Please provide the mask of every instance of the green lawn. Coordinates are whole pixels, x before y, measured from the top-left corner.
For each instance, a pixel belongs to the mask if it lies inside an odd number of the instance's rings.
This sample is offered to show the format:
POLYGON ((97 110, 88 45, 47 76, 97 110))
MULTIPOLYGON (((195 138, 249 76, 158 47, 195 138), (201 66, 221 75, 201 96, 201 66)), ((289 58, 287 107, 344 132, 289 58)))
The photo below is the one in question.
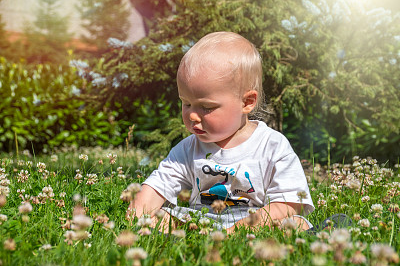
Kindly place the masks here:
POLYGON ((398 202, 400 198, 400 168, 389 169, 372 159, 354 159, 354 163, 349 165, 333 164, 328 172, 322 167, 303 162, 316 209, 308 218, 315 224, 336 213, 344 213, 353 218, 353 226, 346 229, 327 231, 314 235, 278 227, 252 231, 242 228, 233 235, 227 236, 213 230, 198 217, 192 217, 192 222, 170 235, 153 232, 149 235, 144 222, 135 220, 132 225, 124 218, 128 203, 121 200, 121 193, 126 197, 129 193, 123 192, 132 183, 140 183, 154 168, 155 164, 148 164, 145 152, 134 150, 127 152, 120 150, 103 150, 98 148, 78 151, 62 151, 52 156, 33 156, 26 153, 18 156, 0 155, 0 265, 199 265, 215 264, 226 265, 252 265, 256 264, 281 265, 387 265, 399 263, 400 241, 399 237, 400 213, 398 202))

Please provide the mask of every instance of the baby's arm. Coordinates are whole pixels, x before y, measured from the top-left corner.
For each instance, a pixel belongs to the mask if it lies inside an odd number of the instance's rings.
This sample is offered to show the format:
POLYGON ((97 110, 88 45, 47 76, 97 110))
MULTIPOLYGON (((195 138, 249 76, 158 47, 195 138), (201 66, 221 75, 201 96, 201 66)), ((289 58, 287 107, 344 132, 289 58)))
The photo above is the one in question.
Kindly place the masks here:
POLYGON ((126 219, 131 220, 133 216, 140 217, 144 214, 150 214, 151 217, 153 217, 157 211, 161 208, 165 201, 164 197, 151 187, 145 184, 142 187, 141 191, 137 193, 134 199, 130 204, 126 213, 126 219))
MULTIPOLYGON (((227 229, 227 233, 233 233, 236 227, 243 226, 257 228, 255 227, 267 226, 271 226, 273 221, 277 220, 281 221, 284 219, 300 213, 301 211, 301 204, 297 203, 273 202, 257 210, 256 213, 251 216, 242 219, 235 223, 235 225, 227 229)), ((295 221, 297 222, 300 228, 307 229, 308 224, 303 224, 303 220, 296 217, 295 221)))

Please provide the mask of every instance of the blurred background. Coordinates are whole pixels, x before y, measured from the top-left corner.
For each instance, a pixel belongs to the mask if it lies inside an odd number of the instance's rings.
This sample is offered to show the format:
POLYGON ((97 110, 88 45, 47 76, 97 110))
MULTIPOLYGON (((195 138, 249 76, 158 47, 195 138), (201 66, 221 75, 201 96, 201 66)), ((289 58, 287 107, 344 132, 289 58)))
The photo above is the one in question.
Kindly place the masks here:
POLYGON ((188 134, 180 119, 180 106, 176 90, 176 70, 182 56, 199 38, 212 31, 234 31, 244 36, 256 45, 263 59, 263 86, 266 96, 262 111, 253 115, 287 136, 300 157, 326 163, 348 161, 354 156, 371 156, 391 164, 398 163, 400 156, 400 12, 400 0, 225 0, 129 0, 0 0, 0 151, 14 154, 26 149, 38 153, 53 153, 64 147, 109 146, 137 147, 148 150, 155 161, 163 158, 171 147, 188 134))

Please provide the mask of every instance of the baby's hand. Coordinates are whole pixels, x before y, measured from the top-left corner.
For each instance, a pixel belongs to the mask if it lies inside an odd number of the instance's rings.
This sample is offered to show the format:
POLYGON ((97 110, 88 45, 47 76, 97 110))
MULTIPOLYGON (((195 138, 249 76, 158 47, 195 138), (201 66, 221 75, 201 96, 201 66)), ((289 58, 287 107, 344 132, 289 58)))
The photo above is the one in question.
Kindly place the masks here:
POLYGON ((235 233, 235 225, 233 225, 233 226, 226 229, 227 236, 228 235, 235 233))

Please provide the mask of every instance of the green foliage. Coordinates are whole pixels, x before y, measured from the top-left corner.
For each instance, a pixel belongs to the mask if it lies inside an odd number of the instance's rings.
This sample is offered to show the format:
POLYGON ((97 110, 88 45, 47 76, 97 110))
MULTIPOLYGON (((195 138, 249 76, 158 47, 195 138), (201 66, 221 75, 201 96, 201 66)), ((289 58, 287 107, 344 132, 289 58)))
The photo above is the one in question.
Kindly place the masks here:
POLYGON ((87 31, 89 34, 82 36, 82 40, 88 44, 97 48, 94 53, 96 57, 99 57, 108 50, 107 41, 110 38, 114 38, 124 40, 127 38, 127 34, 130 25, 128 20, 129 14, 129 8, 123 0, 85 0, 78 3, 77 10, 81 13, 82 25, 87 31))
POLYGON ((127 113, 124 109, 119 108, 117 119, 123 121, 129 121, 135 125, 135 129, 133 132, 133 141, 136 146, 142 148, 147 148, 151 142, 155 141, 146 137, 152 134, 156 130, 161 130, 164 132, 167 130, 164 127, 170 123, 169 120, 179 116, 177 112, 172 109, 172 103, 167 101, 164 97, 162 97, 154 101, 147 99, 138 99, 132 102, 131 112, 127 113), (122 116, 127 115, 129 116, 122 116))
POLYGON ((398 35, 400 14, 392 14, 387 10, 374 8, 364 3, 354 3, 327 1, 321 1, 318 5, 311 1, 302 1, 306 12, 301 10, 290 12, 291 16, 281 23, 291 36, 290 43, 298 52, 298 59, 292 63, 298 71, 304 68, 309 78, 305 87, 289 87, 282 98, 289 113, 286 122, 288 124, 286 128, 293 136, 297 134, 302 137, 294 141, 294 145, 301 149, 317 144, 313 149, 319 153, 317 157, 326 158, 323 151, 329 137, 333 137, 333 156, 338 160, 357 154, 364 156, 370 155, 378 158, 395 160, 400 156, 398 138, 400 115, 399 95, 400 89, 398 85, 400 41, 398 35))
POLYGON ((148 150, 149 154, 152 158, 154 160, 158 163, 167 156, 172 147, 176 145, 179 141, 186 137, 190 135, 185 126, 182 122, 180 118, 171 118, 165 128, 154 130, 144 137, 146 141, 155 142, 154 144, 150 146, 148 150))
MULTIPOLYGON (((314 153, 323 160, 328 138, 332 138, 331 143, 337 147, 332 150, 337 158, 362 151, 386 158, 395 158, 399 153, 391 154, 388 148, 395 144, 400 127, 399 74, 399 51, 400 47, 398 15, 383 9, 377 9, 364 3, 350 3, 325 0, 315 4, 310 0, 299 1, 225 1, 204 0, 200 1, 176 1, 173 14, 165 6, 153 14, 155 21, 148 36, 132 46, 122 42, 104 56, 105 62, 101 69, 94 69, 106 77, 107 83, 90 93, 97 96, 101 105, 115 102, 122 103, 125 96, 131 99, 146 98, 155 99, 165 94, 170 102, 178 101, 175 76, 179 62, 184 53, 200 38, 209 32, 225 30, 239 33, 256 45, 263 59, 265 100, 265 110, 256 116, 272 127, 289 134, 298 150, 310 151, 309 147, 315 145, 314 153), (122 74, 128 76, 115 87, 115 82, 122 74), (363 121, 367 121, 372 126, 366 126, 363 121), (382 132, 377 135, 371 131, 382 132)), ((155 4, 159 1, 148 1, 147 5, 155 4)))
POLYGON ((58 64, 65 63, 66 58, 68 57, 66 44, 71 38, 71 34, 68 33, 68 16, 62 16, 56 11, 61 2, 58 0, 39 0, 39 8, 35 11, 36 19, 32 24, 26 24, 24 32, 27 40, 22 44, 24 48, 18 56, 25 58, 28 63, 36 64, 52 62, 58 64))
POLYGON ((85 88, 86 84, 74 74, 75 69, 59 66, 58 68, 45 64, 39 64, 30 70, 26 65, 7 62, 4 58, 0 58, 0 96, 1 100, 0 105, 0 149, 4 151, 15 150, 17 143, 20 149, 26 148, 38 151, 49 150, 55 147, 65 145, 100 145, 104 146, 121 144, 123 140, 119 132, 118 123, 108 120, 113 113, 106 110, 95 110, 87 108, 84 101, 80 97, 81 89, 85 88))

